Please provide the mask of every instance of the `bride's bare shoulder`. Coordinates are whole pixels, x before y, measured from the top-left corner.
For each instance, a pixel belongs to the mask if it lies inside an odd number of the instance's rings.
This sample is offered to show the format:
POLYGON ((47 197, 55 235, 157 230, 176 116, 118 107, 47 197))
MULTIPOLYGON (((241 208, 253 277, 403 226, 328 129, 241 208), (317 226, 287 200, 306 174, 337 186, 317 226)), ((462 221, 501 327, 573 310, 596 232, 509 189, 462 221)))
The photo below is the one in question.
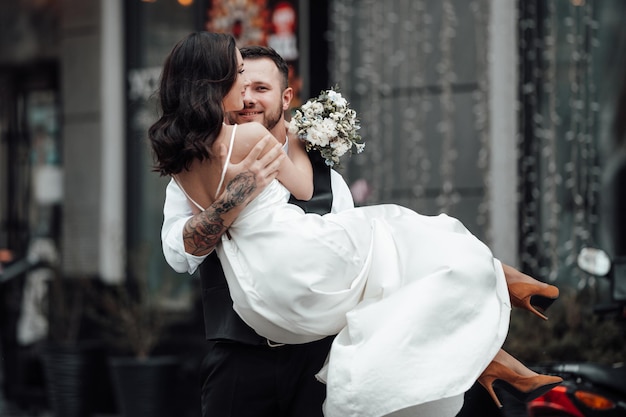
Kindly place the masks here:
POLYGON ((252 144, 256 144, 260 138, 264 136, 268 131, 261 123, 257 122, 249 122, 243 124, 237 125, 236 138, 242 141, 250 141, 255 142, 252 144))
POLYGON ((238 125, 237 126, 233 146, 233 152, 231 162, 236 163, 243 159, 258 142, 262 138, 269 132, 263 125, 257 122, 250 122, 238 125))

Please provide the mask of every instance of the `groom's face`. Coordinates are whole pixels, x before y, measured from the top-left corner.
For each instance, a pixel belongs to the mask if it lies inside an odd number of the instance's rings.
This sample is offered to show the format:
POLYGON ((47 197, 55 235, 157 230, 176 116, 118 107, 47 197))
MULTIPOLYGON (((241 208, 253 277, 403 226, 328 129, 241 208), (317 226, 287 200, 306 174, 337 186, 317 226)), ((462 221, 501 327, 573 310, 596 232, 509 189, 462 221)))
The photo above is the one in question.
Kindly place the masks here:
POLYGON ((291 88, 282 90, 281 75, 278 69, 272 60, 268 58, 257 58, 253 59, 244 59, 244 74, 250 83, 244 94, 244 106, 243 110, 229 113, 228 118, 231 124, 237 123, 238 124, 254 121, 258 122, 264 125, 268 130, 272 131, 279 123, 283 124, 284 111, 288 108, 291 97, 291 88))

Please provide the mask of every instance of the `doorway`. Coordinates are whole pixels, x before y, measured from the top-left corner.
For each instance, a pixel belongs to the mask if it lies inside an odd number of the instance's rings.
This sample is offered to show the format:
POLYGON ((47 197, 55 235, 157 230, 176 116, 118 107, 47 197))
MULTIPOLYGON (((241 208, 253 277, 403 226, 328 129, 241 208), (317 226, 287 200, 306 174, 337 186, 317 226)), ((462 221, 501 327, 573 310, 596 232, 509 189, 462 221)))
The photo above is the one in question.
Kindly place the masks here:
POLYGON ((44 237, 57 245, 60 237, 62 185, 62 150, 60 128, 60 110, 58 82, 58 67, 56 63, 39 62, 25 66, 0 67, 0 250, 3 255, 0 262, 0 349, 3 359, 0 374, 4 397, 17 407, 30 409, 45 402, 44 384, 36 342, 43 338, 24 337, 24 332, 18 332, 18 321, 22 312, 23 293, 29 265, 28 256, 34 239, 44 237))

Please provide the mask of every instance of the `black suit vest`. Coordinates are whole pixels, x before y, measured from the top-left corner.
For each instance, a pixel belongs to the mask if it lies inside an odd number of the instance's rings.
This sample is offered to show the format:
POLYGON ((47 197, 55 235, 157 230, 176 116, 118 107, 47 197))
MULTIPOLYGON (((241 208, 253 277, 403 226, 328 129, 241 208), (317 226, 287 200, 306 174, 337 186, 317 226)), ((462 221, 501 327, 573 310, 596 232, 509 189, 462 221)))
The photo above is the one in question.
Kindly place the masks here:
MULTIPOLYGON (((265 339, 260 336, 251 328, 245 324, 233 309, 232 301, 222 267, 214 250, 203 262, 200 266, 200 275, 206 340, 227 340, 250 344, 265 344, 265 339)), ((306 212, 324 214, 330 212, 332 205, 332 192, 330 176, 330 169, 318 152, 309 153, 313 167, 314 193, 312 199, 308 201, 297 200, 292 196, 289 202, 298 205, 306 212)))

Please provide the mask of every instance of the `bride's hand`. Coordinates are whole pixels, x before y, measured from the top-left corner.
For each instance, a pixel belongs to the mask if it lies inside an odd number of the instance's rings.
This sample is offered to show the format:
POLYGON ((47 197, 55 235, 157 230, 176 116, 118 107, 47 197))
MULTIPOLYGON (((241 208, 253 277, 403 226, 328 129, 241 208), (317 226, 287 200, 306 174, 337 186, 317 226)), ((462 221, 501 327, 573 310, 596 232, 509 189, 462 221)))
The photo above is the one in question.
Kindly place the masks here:
MULTIPOLYGON (((224 191, 235 187, 246 194, 238 196, 248 202, 262 191, 272 180, 276 178, 281 163, 286 154, 282 151, 282 147, 279 143, 275 143, 266 153, 264 150, 274 139, 272 135, 268 134, 259 140, 242 161, 236 164, 228 163, 225 176, 225 183, 227 184, 224 191)), ((227 149, 225 145, 219 147, 219 153, 220 167, 226 163, 227 155, 227 149)))
POLYGON ((285 120, 284 123, 286 131, 286 134, 290 141, 297 139, 297 135, 289 131, 290 123, 290 122, 285 120))

